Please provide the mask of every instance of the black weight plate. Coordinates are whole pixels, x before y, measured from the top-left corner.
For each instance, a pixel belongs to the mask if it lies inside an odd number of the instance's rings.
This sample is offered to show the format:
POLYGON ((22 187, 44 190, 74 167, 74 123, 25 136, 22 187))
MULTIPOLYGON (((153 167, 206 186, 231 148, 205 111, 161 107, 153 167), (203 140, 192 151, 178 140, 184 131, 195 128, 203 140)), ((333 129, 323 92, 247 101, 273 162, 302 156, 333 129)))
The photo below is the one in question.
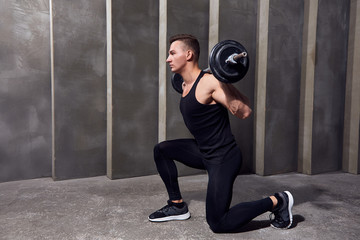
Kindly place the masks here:
POLYGON ((177 73, 174 73, 171 78, 172 85, 175 90, 179 93, 182 94, 183 90, 182 86, 183 82, 183 79, 181 75, 177 73))
POLYGON ((219 80, 225 83, 233 83, 238 81, 242 79, 246 74, 249 68, 249 59, 248 55, 239 59, 237 64, 225 63, 226 59, 231 55, 235 53, 240 54, 238 53, 247 52, 245 47, 238 42, 233 40, 226 40, 222 41, 215 45, 210 54, 209 58, 209 62, 210 68, 215 77, 219 80))

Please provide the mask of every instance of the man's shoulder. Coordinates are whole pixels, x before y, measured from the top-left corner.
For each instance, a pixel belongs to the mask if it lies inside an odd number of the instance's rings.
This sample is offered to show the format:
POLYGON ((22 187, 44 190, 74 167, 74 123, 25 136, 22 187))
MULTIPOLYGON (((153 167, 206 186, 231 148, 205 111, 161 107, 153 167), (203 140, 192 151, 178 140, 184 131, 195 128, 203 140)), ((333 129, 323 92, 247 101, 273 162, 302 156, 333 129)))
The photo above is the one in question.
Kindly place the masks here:
POLYGON ((213 74, 207 73, 205 73, 203 77, 202 77, 200 81, 201 81, 201 85, 203 85, 203 86, 215 89, 219 87, 220 87, 221 83, 218 79, 215 78, 213 74))

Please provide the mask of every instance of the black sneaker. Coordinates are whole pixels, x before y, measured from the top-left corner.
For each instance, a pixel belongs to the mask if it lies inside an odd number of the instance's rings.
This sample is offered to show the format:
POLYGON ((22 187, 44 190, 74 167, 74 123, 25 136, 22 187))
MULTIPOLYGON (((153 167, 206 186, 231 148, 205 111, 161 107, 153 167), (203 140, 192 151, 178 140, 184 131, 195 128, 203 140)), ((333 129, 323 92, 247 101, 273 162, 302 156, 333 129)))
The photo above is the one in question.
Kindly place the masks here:
POLYGON ((167 205, 153 213, 148 217, 149 220, 153 222, 161 222, 175 220, 185 220, 190 218, 190 214, 188 210, 187 204, 184 201, 183 207, 180 208, 175 206, 173 202, 169 200, 167 205))
POLYGON ((294 199, 292 195, 289 191, 285 191, 285 192, 276 193, 275 196, 282 199, 282 201, 281 205, 277 206, 270 215, 271 225, 272 227, 280 229, 287 229, 291 227, 293 220, 293 218, 291 210, 293 206, 294 202, 294 199), (271 220, 271 214, 275 214, 275 218, 271 220))

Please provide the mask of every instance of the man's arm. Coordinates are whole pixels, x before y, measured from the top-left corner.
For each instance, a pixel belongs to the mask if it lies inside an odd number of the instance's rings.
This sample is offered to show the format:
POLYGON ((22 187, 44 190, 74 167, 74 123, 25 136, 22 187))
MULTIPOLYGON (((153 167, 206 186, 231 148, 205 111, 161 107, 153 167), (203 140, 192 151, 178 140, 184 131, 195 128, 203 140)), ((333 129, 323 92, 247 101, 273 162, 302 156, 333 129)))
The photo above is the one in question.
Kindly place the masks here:
POLYGON ((218 84, 214 84, 215 89, 214 90, 212 94, 212 98, 217 102, 222 104, 223 105, 227 108, 228 108, 231 113, 241 119, 245 119, 245 118, 249 117, 252 111, 249 105, 250 105, 249 99, 244 95, 239 92, 232 84, 226 84, 216 80, 218 84))

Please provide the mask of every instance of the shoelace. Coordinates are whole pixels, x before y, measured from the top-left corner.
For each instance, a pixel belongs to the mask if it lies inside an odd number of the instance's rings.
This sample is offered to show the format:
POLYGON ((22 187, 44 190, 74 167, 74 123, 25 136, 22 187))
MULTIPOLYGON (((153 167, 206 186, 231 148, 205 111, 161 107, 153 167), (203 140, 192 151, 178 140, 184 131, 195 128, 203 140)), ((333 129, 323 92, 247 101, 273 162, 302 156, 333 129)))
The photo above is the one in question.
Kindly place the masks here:
POLYGON ((167 205, 157 211, 158 212, 168 212, 170 207, 171 206, 167 205))

